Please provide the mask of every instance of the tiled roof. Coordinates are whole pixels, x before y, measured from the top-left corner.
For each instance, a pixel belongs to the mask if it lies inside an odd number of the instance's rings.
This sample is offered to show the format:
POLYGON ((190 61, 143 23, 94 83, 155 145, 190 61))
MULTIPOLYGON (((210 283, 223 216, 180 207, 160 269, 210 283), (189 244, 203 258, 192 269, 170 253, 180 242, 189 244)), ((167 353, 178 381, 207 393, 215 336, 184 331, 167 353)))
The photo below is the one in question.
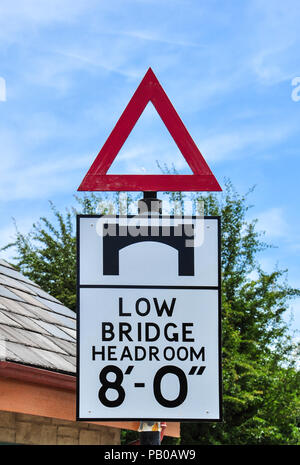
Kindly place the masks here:
POLYGON ((0 360, 10 361, 70 374, 75 374, 76 370, 76 314, 56 299, 44 291, 36 284, 17 271, 5 261, 0 259, 0 360))

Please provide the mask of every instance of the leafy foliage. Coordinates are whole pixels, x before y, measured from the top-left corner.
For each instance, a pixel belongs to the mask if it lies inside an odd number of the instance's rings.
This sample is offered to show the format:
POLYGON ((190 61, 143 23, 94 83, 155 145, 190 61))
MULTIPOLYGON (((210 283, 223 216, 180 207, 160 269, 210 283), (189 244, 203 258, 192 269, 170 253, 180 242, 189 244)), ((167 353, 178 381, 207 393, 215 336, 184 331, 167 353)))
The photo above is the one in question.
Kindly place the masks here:
POLYGON ((289 299, 299 295, 299 290, 289 287, 284 278, 286 273, 281 270, 275 270, 269 274, 262 271, 256 256, 268 246, 262 241, 262 234, 256 231, 256 221, 247 222, 246 217, 248 211, 247 198, 250 192, 244 196, 239 196, 227 180, 225 193, 220 198, 213 194, 195 197, 196 201, 203 200, 205 207, 205 214, 220 215, 222 220, 222 357, 223 383, 223 422, 215 424, 182 424, 182 443, 191 444, 299 444, 299 431, 297 427, 297 417, 299 413, 299 401, 297 394, 300 378, 295 366, 294 345, 283 316, 288 307, 289 299))
POLYGON ((50 202, 51 209, 57 224, 52 223, 46 217, 42 217, 38 223, 34 224, 31 231, 27 235, 21 234, 16 225, 16 238, 14 242, 7 245, 2 250, 12 247, 17 251, 16 261, 13 265, 24 274, 39 285, 47 292, 54 296, 68 307, 75 310, 76 302, 76 294, 75 290, 76 276, 76 240, 74 232, 73 216, 71 212, 67 210, 65 215, 57 211, 54 205, 50 202))

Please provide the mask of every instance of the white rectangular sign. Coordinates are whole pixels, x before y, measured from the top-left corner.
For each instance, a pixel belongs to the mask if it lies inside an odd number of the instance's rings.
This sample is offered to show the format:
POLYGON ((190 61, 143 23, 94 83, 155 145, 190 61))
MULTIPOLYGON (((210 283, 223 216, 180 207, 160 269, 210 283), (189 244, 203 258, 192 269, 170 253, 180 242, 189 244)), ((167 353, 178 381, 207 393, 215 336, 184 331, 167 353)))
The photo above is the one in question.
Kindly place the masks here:
POLYGON ((77 365, 78 370, 77 399, 77 420, 179 420, 220 421, 221 415, 220 315, 220 238, 218 217, 163 218, 147 219, 148 223, 141 223, 139 217, 119 218, 103 216, 82 216, 78 215, 78 324, 77 365))

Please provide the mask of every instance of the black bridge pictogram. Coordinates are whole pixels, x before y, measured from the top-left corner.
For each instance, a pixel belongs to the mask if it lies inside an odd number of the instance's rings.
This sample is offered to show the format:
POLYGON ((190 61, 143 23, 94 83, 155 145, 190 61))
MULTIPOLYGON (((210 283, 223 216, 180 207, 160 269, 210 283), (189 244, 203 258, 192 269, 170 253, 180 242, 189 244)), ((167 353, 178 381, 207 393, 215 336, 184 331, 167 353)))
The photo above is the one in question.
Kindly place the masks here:
POLYGON ((142 234, 134 235, 130 234, 130 229, 126 226, 114 225, 110 234, 110 229, 111 225, 103 224, 103 275, 119 275, 119 251, 124 248, 133 244, 146 241, 159 242, 174 248, 178 251, 178 276, 194 276, 194 247, 192 242, 194 238, 192 227, 194 225, 162 226, 157 226, 153 236, 153 227, 151 227, 151 234, 142 234), (189 246, 187 246, 187 240, 189 240, 189 246), (188 234, 185 233, 188 229, 188 234))

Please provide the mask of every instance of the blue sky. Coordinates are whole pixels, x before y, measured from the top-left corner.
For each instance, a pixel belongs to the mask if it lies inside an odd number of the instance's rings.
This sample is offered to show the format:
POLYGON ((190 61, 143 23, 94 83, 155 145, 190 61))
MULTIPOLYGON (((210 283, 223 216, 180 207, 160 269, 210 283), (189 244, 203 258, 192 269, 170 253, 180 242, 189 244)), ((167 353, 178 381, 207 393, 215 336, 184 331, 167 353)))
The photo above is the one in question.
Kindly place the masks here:
MULTIPOLYGON (((300 4, 298 0, 251 0, 243 2, 239 0, 101 0, 11 0, 0 3, 0 117, 1 197, 0 246, 6 244, 14 234, 13 216, 22 232, 26 232, 41 215, 49 214, 49 199, 61 209, 73 203, 73 197, 81 181, 148 68, 152 68, 221 185, 226 177, 231 179, 240 194, 257 185, 250 199, 254 205, 250 215, 259 219, 258 227, 266 231, 265 239, 278 247, 261 255, 261 263, 268 272, 276 265, 289 270, 288 278, 291 285, 300 287, 300 231, 298 186, 299 182, 300 102, 296 78, 300 76, 300 4)), ((187 172, 181 155, 153 108, 149 104, 111 168, 111 172, 152 173, 157 171, 156 160, 174 164, 180 172, 187 172)), ((300 328, 300 299, 293 302, 294 318, 293 328, 300 328)))

